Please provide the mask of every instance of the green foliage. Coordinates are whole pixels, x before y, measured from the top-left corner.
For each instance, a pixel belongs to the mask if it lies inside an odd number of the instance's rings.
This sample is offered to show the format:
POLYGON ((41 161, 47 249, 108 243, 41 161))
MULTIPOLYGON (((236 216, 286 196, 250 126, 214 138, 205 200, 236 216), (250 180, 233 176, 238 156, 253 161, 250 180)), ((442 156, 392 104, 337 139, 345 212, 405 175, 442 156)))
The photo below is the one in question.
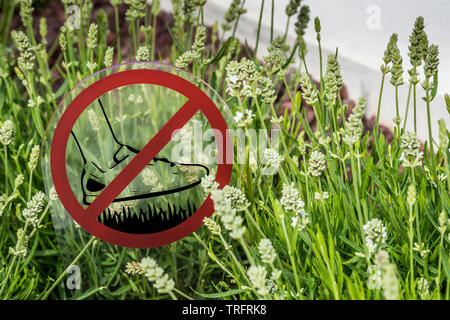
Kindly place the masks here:
MULTIPOLYGON (((107 47, 108 15, 114 13, 116 33, 121 23, 128 23, 130 34, 129 60, 155 58, 156 16, 159 12, 158 2, 148 11, 146 1, 129 1, 125 22, 118 21, 118 1, 114 1, 114 11, 104 11, 89 24, 92 6, 82 0, 81 30, 75 30, 68 25, 62 26, 58 42, 61 48, 61 54, 51 66, 48 57, 45 19, 40 24, 41 43, 37 41, 33 26, 31 1, 1 1, 2 21, 0 25, 0 181, 0 243, 0 299, 93 299, 161 299, 174 298, 241 299, 267 298, 287 299, 450 299, 449 219, 450 189, 448 137, 444 122, 440 122, 440 142, 445 145, 433 153, 430 121, 430 137, 421 153, 415 134, 409 134, 398 125, 391 143, 381 134, 378 122, 372 132, 365 132, 362 121, 366 100, 362 98, 348 120, 344 116, 346 109, 337 93, 343 84, 337 54, 328 57, 327 72, 319 89, 315 87, 304 66, 288 80, 285 71, 294 64, 296 49, 304 56, 303 37, 309 21, 310 11, 301 1, 291 1, 286 11, 290 17, 298 13, 295 30, 299 41, 287 59, 286 35, 275 40, 268 54, 269 67, 252 58, 237 60, 242 46, 234 37, 240 15, 245 14, 244 1, 234 1, 225 15, 224 34, 233 28, 231 36, 212 34, 220 46, 206 46, 208 30, 202 26, 204 1, 173 0, 175 25, 169 29, 174 42, 169 51, 169 61, 203 78, 222 96, 244 129, 279 129, 280 146, 279 153, 269 144, 262 154, 277 168, 277 175, 262 175, 263 161, 251 162, 251 152, 246 152, 244 165, 234 165, 235 174, 221 211, 192 235, 165 247, 143 250, 121 248, 84 237, 79 243, 73 243, 77 251, 61 258, 57 237, 48 213, 51 202, 58 199, 50 192, 49 198, 42 199, 43 183, 37 157, 44 130, 59 100, 82 79, 114 62, 124 62, 120 39, 111 47, 107 47), (68 263, 79 265, 83 271, 83 289, 74 294, 65 285, 68 263), (318 127, 316 132, 309 126, 301 95, 313 107, 318 127), (24 28, 10 32, 10 21, 18 2, 24 28), (276 116, 285 97, 293 107, 281 117, 276 116)), ((420 72, 417 67, 424 61, 426 101, 429 110, 437 87, 438 47, 427 43, 423 19, 417 19, 410 39, 409 56, 412 64, 410 84, 415 89, 420 72)), ((380 107, 385 74, 392 73, 391 82, 396 88, 403 83, 402 57, 396 45, 397 37, 394 33, 385 53, 379 103, 380 107)), ((315 28, 320 42, 321 23, 316 17, 315 28)), ((445 102, 450 110, 448 94, 445 102)))

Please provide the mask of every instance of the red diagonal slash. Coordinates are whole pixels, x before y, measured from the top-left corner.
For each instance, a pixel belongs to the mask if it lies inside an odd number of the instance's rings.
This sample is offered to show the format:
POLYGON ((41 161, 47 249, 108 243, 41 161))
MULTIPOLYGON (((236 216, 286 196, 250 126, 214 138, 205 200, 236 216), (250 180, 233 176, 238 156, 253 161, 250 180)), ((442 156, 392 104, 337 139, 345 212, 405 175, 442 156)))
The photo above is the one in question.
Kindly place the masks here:
POLYGON ((195 103, 193 100, 188 100, 175 114, 156 134, 112 181, 100 194, 85 210, 89 219, 96 219, 113 201, 135 178, 145 167, 170 141, 175 130, 180 129, 191 119, 200 108, 195 103))

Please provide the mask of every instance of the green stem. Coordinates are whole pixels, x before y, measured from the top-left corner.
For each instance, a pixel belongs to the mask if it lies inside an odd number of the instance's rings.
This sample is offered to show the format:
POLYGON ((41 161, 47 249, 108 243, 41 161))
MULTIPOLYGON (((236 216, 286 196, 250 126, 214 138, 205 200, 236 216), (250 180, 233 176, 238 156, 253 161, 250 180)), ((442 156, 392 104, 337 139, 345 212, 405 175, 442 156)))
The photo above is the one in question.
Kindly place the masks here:
POLYGON ((231 257, 235 264, 237 266, 241 273, 245 278, 248 283, 251 284, 251 283, 247 276, 246 272, 244 268, 235 255, 232 250, 230 245, 228 244, 227 243, 222 234, 219 234, 219 236, 223 245, 225 249, 231 257))
POLYGON ((152 15, 153 22, 152 31, 152 41, 151 50, 152 54, 151 57, 153 62, 155 59, 156 50, 155 46, 156 40, 156 29, 157 23, 156 25, 157 20, 157 16, 156 15, 152 15))
POLYGON ((330 112, 331 116, 330 116, 332 120, 333 132, 337 132, 338 131, 337 118, 338 118, 337 111, 341 103, 337 104, 338 103, 335 103, 330 110, 330 112))
POLYGON ((271 24, 270 39, 271 44, 273 40, 274 21, 274 11, 275 7, 274 0, 272 0, 271 11, 271 24))
MULTIPOLYGON (((64 271, 44 294, 42 297, 42 300, 46 300, 49 295, 62 280, 67 274, 67 267, 64 271)), ((80 252, 75 258, 68 266, 76 264, 96 238, 92 235, 90 239, 88 242, 83 248, 80 252)))
MULTIPOLYGON (((233 28, 232 36, 230 37, 234 38, 235 36, 235 32, 236 32, 240 17, 240 14, 239 14, 236 19, 235 24, 233 28)), ((240 9, 242 9, 244 7, 245 1, 246 0, 244 0, 241 5, 240 9)))
MULTIPOLYGON (((436 177, 435 163, 435 159, 433 143, 432 130, 431 121, 430 106, 430 102, 431 98, 428 90, 427 89, 426 94, 426 102, 427 110, 428 128, 429 138, 430 152, 432 168, 433 172, 433 176, 436 177)), ((425 80, 428 81, 429 83, 429 80, 425 80)))
POLYGON ((46 216, 49 211, 50 206, 51 202, 49 202, 41 215, 38 221, 37 226, 37 227, 32 230, 29 236, 29 239, 31 239, 34 235, 41 225, 42 222, 46 216))
POLYGON ((294 105, 294 98, 292 94, 288 84, 287 82, 286 75, 283 75, 283 81, 287 92, 291 103, 294 105))
POLYGON ((300 296, 301 289, 299 277, 297 273, 297 270, 295 258, 292 251, 291 245, 287 232, 285 224, 285 217, 283 214, 280 218, 284 235, 288 249, 288 251, 290 259, 292 265, 292 269, 294 276, 297 290, 300 296))
MULTIPOLYGON (((323 97, 323 89, 324 85, 323 74, 323 64, 322 51, 320 38, 317 39, 318 43, 319 50, 320 68, 320 95, 321 99, 320 100, 322 105, 323 97)), ((323 104, 322 107, 323 109, 323 104)))
POLYGON ((385 72, 384 74, 383 72, 382 77, 381 85, 379 93, 378 105, 377 112, 376 123, 375 127, 378 128, 379 126, 379 121, 381 108, 381 104, 383 91, 385 79, 385 72))
POLYGON ((413 251, 413 238, 414 240, 413 231, 413 224, 414 218, 413 211, 413 207, 411 204, 409 207, 409 218, 408 222, 409 228, 408 232, 409 242, 410 265, 410 276, 411 280, 410 287, 411 292, 414 294, 414 272, 413 251))
MULTIPOLYGON (((440 296, 440 290, 441 290, 440 286, 441 272, 442 260, 442 256, 440 250, 443 249, 444 233, 441 233, 439 247, 438 253, 439 251, 438 268, 438 273, 436 279, 436 289, 439 294, 439 298, 440 296)), ((1 297, 1 293, 0 295, 1 297)))
POLYGON ((29 179, 28 192, 27 201, 30 201, 31 200, 32 186, 33 170, 31 170, 30 173, 29 179))
MULTIPOLYGON (((419 243, 421 243, 421 237, 420 222, 420 218, 418 212, 418 207, 416 203, 414 206, 415 217, 416 225, 416 232, 419 243)), ((412 182, 415 187, 416 185, 415 171, 414 168, 411 168, 412 182)))
MULTIPOLYGON (((137 19, 136 22, 136 48, 139 48, 140 44, 140 37, 141 33, 140 28, 140 19, 137 19)), ((137 50, 136 53, 137 55, 137 50)))
MULTIPOLYGON (((180 295, 189 300, 194 300, 193 298, 186 294, 176 288, 174 288, 173 291, 180 295)), ((175 298, 176 300, 176 297, 175 298)))
MULTIPOLYGON (((327 229, 328 233, 332 235, 331 226, 330 222, 328 218, 328 213, 325 206, 324 201, 322 198, 320 201, 324 216, 327 229)), ((320 177, 318 177, 318 186, 319 192, 323 197, 323 189, 322 189, 320 177)))
MULTIPOLYGON (((305 179, 305 183, 306 197, 307 200, 306 203, 307 208, 310 212, 311 203, 312 203, 310 198, 309 189, 309 185, 308 172, 307 168, 306 161, 302 161, 303 163, 303 167, 305 179)), ((304 154, 303 157, 305 156, 304 154)))
POLYGON ((256 42, 254 52, 254 57, 257 57, 257 54, 259 42, 260 34, 262 19, 263 12, 264 10, 264 6, 265 0, 262 0, 260 12, 258 26, 256 38, 256 42))
POLYGON ((115 29, 116 27, 116 44, 118 59, 118 63, 122 62, 121 61, 121 57, 122 53, 121 52, 120 33, 119 18, 119 14, 118 7, 114 7, 115 29))
POLYGON ((445 169, 447 173, 447 190, 450 190, 450 176, 449 172, 450 172, 449 168, 448 155, 447 150, 444 150, 444 159, 445 169))
POLYGON ((4 171, 5 177, 5 194, 9 193, 8 192, 9 187, 8 182, 8 166, 7 151, 7 147, 8 146, 4 145, 4 163, 5 173, 4 171))
POLYGON ((136 56, 137 52, 136 36, 135 25, 133 21, 132 20, 129 24, 130 31, 131 33, 131 37, 133 45, 133 56, 136 56))
POLYGON ((15 6, 17 2, 15 1, 10 1, 6 0, 2 2, 8 7, 3 11, 7 13, 3 16, 4 22, 1 27, 2 43, 4 45, 6 44, 8 37, 11 24, 12 17, 14 13, 15 6))
MULTIPOLYGON (((9 265, 8 271, 5 278, 4 282, 0 290, 0 298, 2 298, 2 295, 5 289, 12 271, 14 269, 16 262, 18 258, 18 255, 14 255, 12 262, 9 265)), ((16 249, 16 250, 20 250, 23 244, 28 226, 29 224, 29 220, 27 219, 20 238, 17 240, 16 249)), ((8 293, 6 298, 5 296, 5 299, 9 298, 8 297, 8 293)), ((16 271, 15 274, 17 272, 17 268, 16 267, 16 271)))
POLYGON ((255 265, 255 262, 252 255, 251 254, 246 241, 242 238, 238 240, 240 241, 239 242, 243 248, 245 253, 247 257, 247 258, 252 266, 255 265))
POLYGON ((245 212, 246 217, 248 218, 255 227, 262 237, 266 236, 265 235, 263 231, 261 229, 259 225, 255 220, 251 213, 246 209, 245 212))
POLYGON ((414 115, 414 132, 417 133, 417 118, 416 107, 417 103, 416 94, 416 84, 414 84, 413 87, 413 103, 414 109, 413 107, 414 115))
POLYGON ((259 117, 261 125, 265 131, 266 130, 267 130, 266 124, 265 124, 263 116, 261 110, 260 105, 257 99, 255 99, 257 108, 258 119, 259 117))
POLYGON ((355 195, 356 201, 356 205, 358 216, 360 222, 359 224, 361 233, 364 239, 364 232, 362 227, 367 221, 367 217, 364 217, 364 221, 363 219, 361 209, 360 199, 359 195, 358 178, 357 172, 356 172, 354 155, 353 146, 350 151, 351 153, 351 167, 353 184, 355 195))
MULTIPOLYGON (((321 115, 317 107, 318 105, 321 109, 322 107, 322 102, 317 102, 312 106, 315 115, 317 126, 318 127, 321 134, 325 137, 326 135, 326 133, 322 124, 321 115)), ((322 101, 322 100, 323 99, 319 100, 322 101)))
POLYGON ((3 293, 5 289, 12 271, 13 269, 13 267, 17 259, 17 256, 14 256, 7 273, 4 279, 4 283, 3 283, 1 288, 0 291, 0 298, 3 299, 3 293))
POLYGON ((172 291, 169 291, 168 293, 171 297, 173 300, 178 300, 178 299, 174 294, 172 291))
POLYGON ((396 123, 397 127, 398 136, 400 136, 400 129, 399 112, 399 108, 398 91, 398 86, 395 86, 395 93, 396 111, 396 115, 397 119, 395 120, 399 121, 396 123))
POLYGON ((410 98, 412 86, 411 82, 409 88, 408 92, 407 101, 405 116, 403 124, 403 129, 404 131, 406 127, 406 123, 408 115, 410 102, 410 98))
POLYGON ((288 31, 290 22, 291 16, 288 16, 285 29, 284 35, 284 39, 287 39, 288 31))

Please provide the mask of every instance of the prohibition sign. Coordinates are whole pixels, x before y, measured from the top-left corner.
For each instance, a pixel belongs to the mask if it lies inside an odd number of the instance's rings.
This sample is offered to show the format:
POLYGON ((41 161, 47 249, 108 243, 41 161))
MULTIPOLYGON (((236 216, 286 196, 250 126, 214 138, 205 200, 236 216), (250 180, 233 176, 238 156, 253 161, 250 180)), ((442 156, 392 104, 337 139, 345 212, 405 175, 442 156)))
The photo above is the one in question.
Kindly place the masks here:
POLYGON ((96 219, 145 167, 170 141, 174 131, 183 127, 198 111, 202 112, 213 129, 218 150, 219 162, 217 168, 216 180, 221 188, 229 183, 232 171, 232 146, 226 122, 214 102, 199 88, 187 80, 177 75, 164 71, 148 69, 136 69, 117 72, 98 80, 82 91, 69 105, 61 117, 56 127, 51 145, 50 156, 51 175, 55 189, 63 206, 71 216, 84 230, 97 237, 110 243, 125 247, 140 248, 147 248, 161 246, 178 240, 190 234, 202 225, 204 218, 212 215, 214 208, 212 200, 209 196, 190 218, 169 229, 160 232, 145 234, 132 234, 112 229, 104 225, 96 219), (185 103, 172 117, 153 137, 87 208, 83 208, 77 199, 69 183, 66 166, 66 152, 68 140, 72 129, 82 113, 91 103, 104 94, 119 87, 136 84, 145 84, 162 86, 180 93, 188 99, 185 103))

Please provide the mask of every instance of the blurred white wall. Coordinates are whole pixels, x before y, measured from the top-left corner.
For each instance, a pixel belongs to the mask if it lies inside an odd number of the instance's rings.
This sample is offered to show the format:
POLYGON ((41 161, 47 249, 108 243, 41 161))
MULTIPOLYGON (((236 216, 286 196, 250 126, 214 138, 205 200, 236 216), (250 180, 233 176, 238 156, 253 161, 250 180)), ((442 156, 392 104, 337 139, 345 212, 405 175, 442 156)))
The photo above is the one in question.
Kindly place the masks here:
MULTIPOLYGON (((431 42, 439 45, 440 53, 440 67, 438 95, 432 103, 432 112, 433 136, 437 139, 438 129, 437 120, 444 119, 450 128, 450 118, 446 110, 443 93, 450 93, 450 44, 448 40, 450 29, 450 0, 339 0, 304 0, 303 4, 309 5, 311 10, 311 21, 316 15, 321 19, 322 31, 322 46, 324 53, 324 59, 338 47, 344 81, 348 88, 351 98, 356 99, 363 94, 369 101, 368 116, 376 114, 381 75, 379 70, 386 45, 391 33, 395 32, 399 34, 399 46, 404 60, 405 82, 409 77, 406 72, 409 67, 408 42, 414 21, 417 16, 422 15, 425 19, 427 33, 431 42)), ((242 40, 246 39, 252 47, 255 43, 261 0, 247 0, 245 6, 248 12, 241 17, 237 35, 242 40)), ((307 63, 311 73, 317 79, 319 75, 318 49, 312 20, 305 36, 308 49, 307 63)), ((387 82, 383 95, 381 122, 392 128, 392 119, 395 115, 394 88, 387 82)), ((232 0, 208 0, 205 9, 205 19, 207 24, 212 25, 216 20, 223 21, 223 16, 232 0)), ((271 0, 266 0, 258 56, 264 56, 270 40, 270 26, 271 0)), ((275 35, 280 35, 284 33, 287 18, 284 11, 289 0, 275 0, 275 35)), ((422 99, 418 99, 418 134, 423 139, 427 138, 426 106, 422 99)), ((401 116, 405 112, 408 89, 408 82, 400 88, 401 116)), ((294 16, 289 29, 288 43, 295 41, 294 16)), ((163 9, 171 11, 171 0, 162 0, 163 9)), ((411 103, 407 129, 412 130, 412 103, 411 103)), ((419 85, 418 96, 424 94, 419 85)))

